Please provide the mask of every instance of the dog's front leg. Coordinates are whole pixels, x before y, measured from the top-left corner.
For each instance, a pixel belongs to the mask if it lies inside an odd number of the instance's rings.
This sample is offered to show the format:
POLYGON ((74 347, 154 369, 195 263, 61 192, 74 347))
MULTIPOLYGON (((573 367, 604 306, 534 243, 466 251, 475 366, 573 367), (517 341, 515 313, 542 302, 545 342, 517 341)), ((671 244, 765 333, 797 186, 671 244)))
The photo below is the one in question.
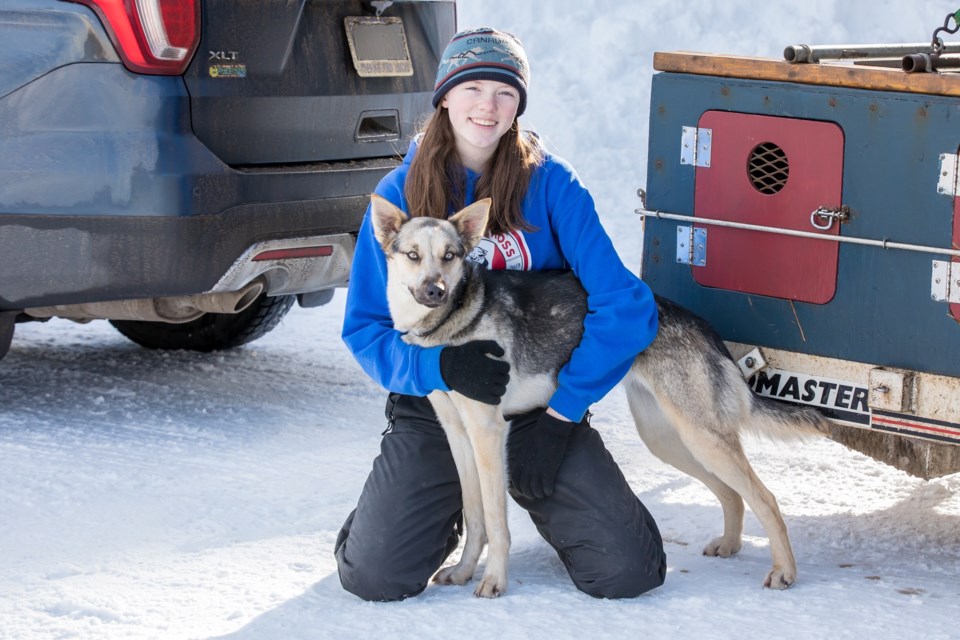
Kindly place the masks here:
POLYGON ((475 402, 454 394, 454 399, 464 419, 464 427, 473 449, 479 480, 488 545, 487 561, 483 577, 475 592, 476 596, 490 598, 502 595, 507 589, 507 573, 510 538, 507 521, 506 489, 506 447, 507 425, 498 407, 475 402))
POLYGON ((429 397, 447 437, 460 479, 466 534, 464 549, 457 564, 443 568, 433 577, 434 583, 462 585, 470 581, 474 574, 486 540, 483 507, 480 485, 473 449, 457 409, 445 392, 433 392, 429 397))

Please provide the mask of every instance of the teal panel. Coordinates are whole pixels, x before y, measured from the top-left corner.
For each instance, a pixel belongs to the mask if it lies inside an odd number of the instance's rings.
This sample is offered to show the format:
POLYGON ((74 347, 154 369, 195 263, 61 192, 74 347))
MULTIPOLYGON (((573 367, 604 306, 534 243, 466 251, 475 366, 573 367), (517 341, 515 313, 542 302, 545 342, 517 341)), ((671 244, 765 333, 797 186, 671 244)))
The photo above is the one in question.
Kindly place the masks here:
MULTIPOLYGON (((851 221, 842 227, 841 235, 949 248, 952 236, 953 198, 937 192, 941 153, 956 153, 960 145, 960 100, 942 97, 661 72, 652 79, 646 208, 693 216, 695 168, 680 163, 680 139, 682 126, 696 126, 705 111, 717 110, 835 122, 844 130, 842 201, 851 208, 851 221)), ((643 276, 653 289, 709 319, 725 339, 812 354, 960 377, 960 326, 949 313, 949 305, 931 300, 932 260, 949 260, 948 256, 847 244, 840 244, 837 290, 833 300, 823 306, 700 286, 691 275, 692 266, 676 264, 676 227, 681 223, 648 217, 645 230, 643 276)))

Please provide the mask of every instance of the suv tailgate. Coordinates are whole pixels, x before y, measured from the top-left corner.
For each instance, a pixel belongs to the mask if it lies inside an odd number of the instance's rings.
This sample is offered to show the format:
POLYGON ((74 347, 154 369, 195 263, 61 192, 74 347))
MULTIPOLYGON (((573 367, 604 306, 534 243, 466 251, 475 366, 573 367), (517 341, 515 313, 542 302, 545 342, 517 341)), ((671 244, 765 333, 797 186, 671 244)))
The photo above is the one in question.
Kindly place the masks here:
POLYGON ((191 110, 194 133, 225 163, 232 166, 321 162, 387 156, 401 154, 432 91, 435 73, 443 48, 455 30, 455 2, 412 1, 396 2, 385 10, 382 17, 401 19, 413 72, 411 76, 361 77, 355 68, 345 28, 345 18, 376 15, 370 3, 359 0, 205 0, 202 9, 202 35, 199 50, 184 77, 191 97, 191 110))

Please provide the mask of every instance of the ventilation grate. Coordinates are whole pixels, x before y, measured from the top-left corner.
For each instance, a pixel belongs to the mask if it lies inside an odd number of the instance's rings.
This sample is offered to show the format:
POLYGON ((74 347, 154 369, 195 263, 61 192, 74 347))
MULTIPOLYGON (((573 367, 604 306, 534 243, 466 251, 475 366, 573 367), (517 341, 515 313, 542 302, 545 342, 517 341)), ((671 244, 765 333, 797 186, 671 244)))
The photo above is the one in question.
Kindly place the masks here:
POLYGON ((789 174, 789 164, 785 152, 776 144, 767 142, 761 144, 754 148, 750 155, 748 169, 750 180, 753 187, 763 194, 771 195, 780 192, 786 184, 789 174))

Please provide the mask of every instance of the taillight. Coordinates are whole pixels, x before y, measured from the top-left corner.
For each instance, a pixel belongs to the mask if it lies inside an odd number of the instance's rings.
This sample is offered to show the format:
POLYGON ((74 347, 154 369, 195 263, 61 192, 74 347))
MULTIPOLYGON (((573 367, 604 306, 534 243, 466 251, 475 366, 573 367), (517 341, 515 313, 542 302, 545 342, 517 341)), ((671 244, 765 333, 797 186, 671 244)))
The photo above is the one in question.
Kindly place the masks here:
POLYGON ((67 0, 90 6, 100 17, 126 67, 136 73, 168 75, 179 75, 186 69, 199 43, 200 27, 200 0, 67 0))

